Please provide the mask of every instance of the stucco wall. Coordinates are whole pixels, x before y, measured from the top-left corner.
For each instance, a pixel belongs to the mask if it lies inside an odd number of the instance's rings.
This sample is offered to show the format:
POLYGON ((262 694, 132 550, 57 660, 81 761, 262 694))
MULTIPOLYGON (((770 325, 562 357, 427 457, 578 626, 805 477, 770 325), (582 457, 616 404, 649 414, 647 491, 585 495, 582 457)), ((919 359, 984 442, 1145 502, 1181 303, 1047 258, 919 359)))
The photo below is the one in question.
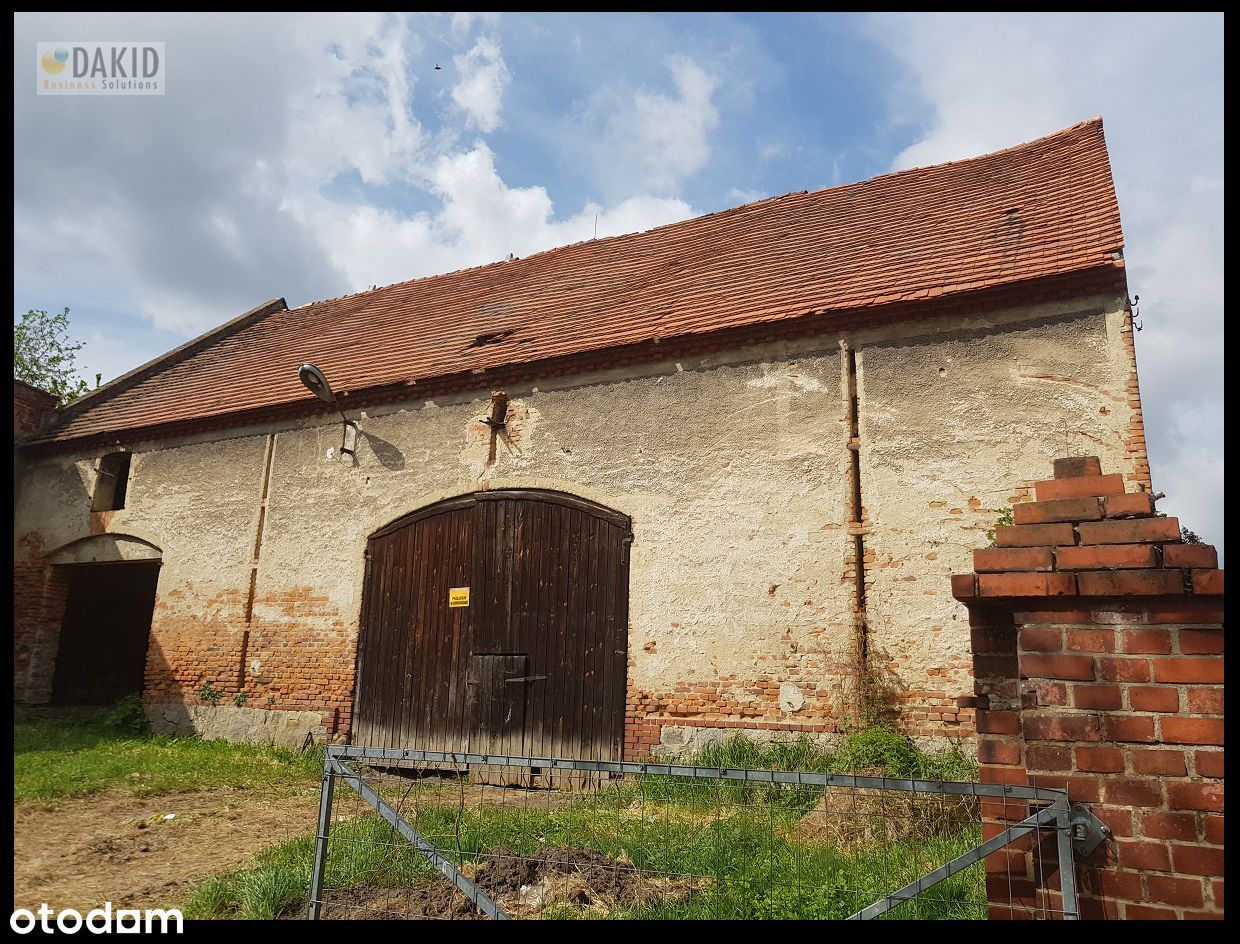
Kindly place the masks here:
MULTIPOLYGON (((968 733, 970 718, 953 707, 956 695, 968 692, 968 628, 949 594, 947 574, 969 567, 968 553, 1022 480, 1033 480, 1063 448, 1059 430, 1080 427, 1090 438, 1088 451, 1113 468, 1127 468, 1128 362, 1118 335, 1122 299, 1105 298, 802 341, 510 389, 509 439, 489 465, 488 391, 364 413, 356 461, 340 457, 340 422, 233 431, 218 438, 136 444, 127 509, 102 515, 88 513, 96 455, 44 458, 25 479, 15 531, 27 560, 97 531, 133 535, 163 550, 148 669, 147 700, 157 704, 194 703, 204 680, 231 694, 244 689, 250 707, 323 711, 329 734, 347 728, 366 537, 382 524, 434 500, 483 488, 533 485, 572 492, 622 511, 634 521, 630 584, 630 747, 644 750, 660 739, 660 724, 831 731, 844 705, 854 633, 846 359, 842 340, 858 348, 863 503, 867 516, 868 618, 873 645, 887 658, 906 719, 920 734, 968 733), (273 462, 249 623, 246 614, 269 435, 273 462)), ((17 690, 36 701, 45 666, 29 664, 17 690)))

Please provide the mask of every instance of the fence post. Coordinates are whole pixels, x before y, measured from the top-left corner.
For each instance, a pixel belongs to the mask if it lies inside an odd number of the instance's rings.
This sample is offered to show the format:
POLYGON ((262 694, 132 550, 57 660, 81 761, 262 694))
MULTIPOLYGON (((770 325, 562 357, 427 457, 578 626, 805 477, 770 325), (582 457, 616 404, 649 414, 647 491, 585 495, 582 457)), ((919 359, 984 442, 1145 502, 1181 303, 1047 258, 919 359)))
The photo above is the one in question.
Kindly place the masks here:
POLYGON ((318 822, 309 896, 308 920, 317 920, 320 914, 324 877, 328 848, 329 833, 332 815, 335 774, 334 761, 329 747, 325 753, 318 822))
POLYGON ((974 550, 974 572, 952 576, 953 595, 970 609, 975 693, 959 701, 976 708, 981 780, 1066 789, 1069 800, 1084 803, 1107 828, 1110 837, 1081 860, 1074 877, 1061 833, 1059 889, 1044 881, 1030 850, 1022 867, 988 879, 992 917, 1030 917, 1063 895, 1063 910, 1090 919, 1223 918, 1223 576, 1214 547, 1183 543, 1178 519, 1158 515, 1149 492, 1126 493, 1121 475, 1103 475, 1097 457, 1055 459, 1054 478, 1035 483, 1037 500, 1013 507, 1015 525, 996 527, 994 547, 974 550), (1079 908, 1070 906, 1069 891, 1078 893, 1079 908))

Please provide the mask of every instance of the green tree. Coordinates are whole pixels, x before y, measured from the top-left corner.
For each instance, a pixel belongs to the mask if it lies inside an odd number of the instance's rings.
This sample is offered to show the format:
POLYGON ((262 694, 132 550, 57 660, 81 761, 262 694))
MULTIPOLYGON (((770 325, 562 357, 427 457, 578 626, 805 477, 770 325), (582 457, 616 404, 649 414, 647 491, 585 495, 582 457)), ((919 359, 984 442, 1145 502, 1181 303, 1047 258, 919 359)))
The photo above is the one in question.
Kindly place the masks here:
MULTIPOLYGON (((80 397, 91 389, 87 383, 76 375, 76 356, 83 344, 72 340, 69 334, 69 308, 65 307, 63 313, 51 314, 43 310, 29 309, 14 326, 14 377, 56 396, 62 405, 80 397)), ((98 386, 102 375, 96 374, 94 386, 98 386)))

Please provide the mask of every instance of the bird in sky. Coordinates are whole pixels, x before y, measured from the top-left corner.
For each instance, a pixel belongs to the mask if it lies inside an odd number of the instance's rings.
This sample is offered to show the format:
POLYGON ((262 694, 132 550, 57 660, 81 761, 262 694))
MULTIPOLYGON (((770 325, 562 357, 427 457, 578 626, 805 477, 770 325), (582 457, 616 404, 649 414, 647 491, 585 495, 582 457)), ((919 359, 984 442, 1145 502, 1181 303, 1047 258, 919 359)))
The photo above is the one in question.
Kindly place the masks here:
POLYGON ((441 66, 437 64, 436 64, 434 68, 435 72, 441 70, 441 66))

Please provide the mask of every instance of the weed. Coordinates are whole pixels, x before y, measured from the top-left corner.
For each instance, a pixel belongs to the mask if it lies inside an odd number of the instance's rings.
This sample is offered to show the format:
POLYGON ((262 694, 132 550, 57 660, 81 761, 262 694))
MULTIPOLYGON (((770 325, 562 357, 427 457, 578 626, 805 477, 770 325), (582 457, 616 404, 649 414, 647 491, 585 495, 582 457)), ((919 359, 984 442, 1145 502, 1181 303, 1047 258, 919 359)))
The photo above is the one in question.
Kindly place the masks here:
POLYGON ((997 528, 1001 526, 1010 526, 1014 524, 1013 509, 1010 507, 1006 507, 1000 510, 1000 511, 993 527, 987 531, 987 537, 992 547, 994 546, 996 533, 997 528))
POLYGON ((198 693, 203 702, 213 706, 218 705, 222 698, 223 692, 208 681, 203 683, 200 688, 198 693))
POLYGON ((109 728, 122 733, 132 735, 144 735, 149 733, 149 720, 144 706, 139 695, 133 694, 122 697, 115 706, 104 715, 104 724, 109 728))

